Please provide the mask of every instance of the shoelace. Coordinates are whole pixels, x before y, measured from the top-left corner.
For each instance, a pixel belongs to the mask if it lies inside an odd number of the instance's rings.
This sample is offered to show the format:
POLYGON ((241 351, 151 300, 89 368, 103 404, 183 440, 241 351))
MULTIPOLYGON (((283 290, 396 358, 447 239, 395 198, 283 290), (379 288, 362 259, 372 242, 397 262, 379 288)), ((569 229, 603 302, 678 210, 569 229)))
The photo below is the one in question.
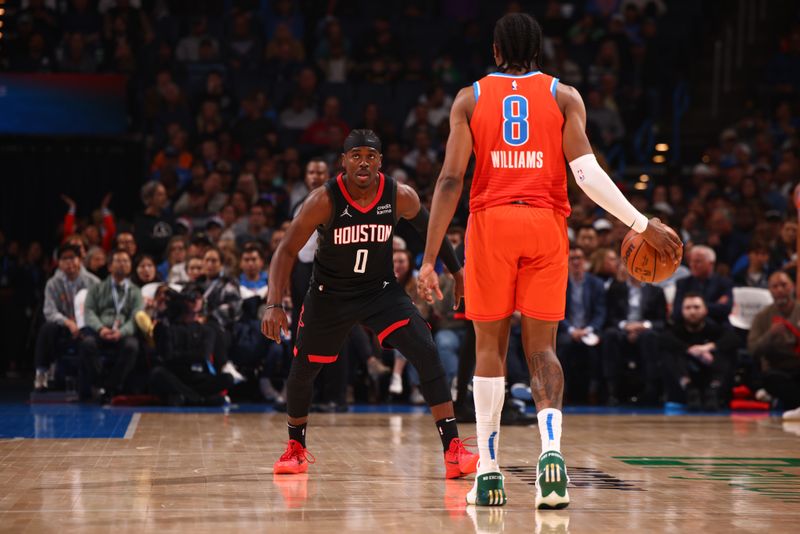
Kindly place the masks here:
POLYGON ((306 449, 299 446, 296 447, 290 444, 289 446, 288 444, 285 453, 280 457, 279 461, 287 461, 296 457, 300 457, 304 458, 307 462, 311 464, 315 463, 315 457, 306 449))
POLYGON ((462 450, 471 454, 472 454, 467 448, 466 450, 466 445, 475 446, 477 445, 476 440, 477 440, 476 436, 470 436, 463 439, 457 438, 453 438, 456 443, 456 450, 458 451, 462 450))

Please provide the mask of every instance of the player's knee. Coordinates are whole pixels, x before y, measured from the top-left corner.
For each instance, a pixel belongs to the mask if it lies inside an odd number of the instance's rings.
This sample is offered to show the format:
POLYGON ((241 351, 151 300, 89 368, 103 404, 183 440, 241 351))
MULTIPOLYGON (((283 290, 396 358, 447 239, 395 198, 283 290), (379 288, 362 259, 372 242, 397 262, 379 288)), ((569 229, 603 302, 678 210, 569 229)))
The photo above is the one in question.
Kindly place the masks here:
POLYGON ((289 374, 288 381, 293 384, 312 384, 319 373, 323 364, 309 362, 305 356, 301 355, 293 359, 289 374))

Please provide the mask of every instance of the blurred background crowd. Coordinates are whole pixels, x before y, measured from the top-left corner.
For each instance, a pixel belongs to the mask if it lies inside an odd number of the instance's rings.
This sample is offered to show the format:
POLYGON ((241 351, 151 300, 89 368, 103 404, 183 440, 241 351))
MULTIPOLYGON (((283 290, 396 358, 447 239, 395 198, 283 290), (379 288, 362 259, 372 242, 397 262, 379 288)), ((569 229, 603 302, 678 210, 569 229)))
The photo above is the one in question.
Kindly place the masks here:
MULTIPOLYGON (((277 345, 260 336, 259 325, 271 257, 304 196, 340 171, 341 143, 352 128, 372 128, 383 141, 383 172, 414 187, 429 204, 449 130, 449 109, 457 90, 492 71, 491 36, 494 20, 505 12, 523 10, 536 16, 545 31, 541 69, 580 89, 587 107, 588 134, 603 165, 639 210, 668 222, 685 240, 684 263, 668 282, 641 286, 620 265, 619 246, 628 229, 570 186, 570 282, 566 318, 559 328, 558 351, 567 379, 567 403, 660 405, 716 410, 735 400, 747 406, 800 406, 800 311, 795 300, 798 219, 792 192, 800 179, 798 92, 800 73, 800 10, 756 0, 727 3, 611 0, 316 2, 309 0, 176 1, 162 0, 21 0, 0 2, 0 76, 123 76, 127 142, 135 144, 137 157, 117 163, 113 173, 60 187, 59 176, 49 175, 45 189, 5 198, 0 244, 1 370, 11 376, 34 376, 37 393, 67 390, 86 400, 215 405, 233 399, 283 402, 282 388, 291 360, 291 339, 277 345), (51 198, 34 215, 12 204, 31 195, 51 198), (50 230, 33 238, 23 228, 47 223, 50 230)), ((345 410, 351 402, 422 401, 415 371, 400 354, 381 348, 372 332, 355 328, 338 362, 321 373, 315 399, 317 410, 345 410)), ((465 407, 475 355, 472 326, 447 301, 419 308, 430 323, 456 399, 465 407)), ((395 242, 395 273, 414 299, 415 275, 423 243, 410 227, 400 224, 395 242)), ((508 358, 510 396, 530 400, 518 327, 513 329, 508 358)), ((468 215, 468 187, 447 237, 463 252, 463 235, 468 215)), ((302 280, 314 255, 302 257, 293 277, 302 280)), ((284 298, 297 323, 298 293, 284 298)), ((12 179, 25 183, 24 170, 12 179)))

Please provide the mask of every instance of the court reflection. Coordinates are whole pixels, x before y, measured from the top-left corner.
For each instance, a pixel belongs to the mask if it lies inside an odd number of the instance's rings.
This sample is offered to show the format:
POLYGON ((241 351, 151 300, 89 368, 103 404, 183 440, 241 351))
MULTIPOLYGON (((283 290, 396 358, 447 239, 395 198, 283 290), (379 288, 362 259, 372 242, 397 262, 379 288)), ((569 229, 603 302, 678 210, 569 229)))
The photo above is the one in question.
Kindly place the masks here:
POLYGON ((569 533, 569 525, 570 519, 569 512, 565 510, 545 510, 541 511, 537 510, 535 513, 536 534, 565 534, 569 533))
POLYGON ((476 534, 495 534, 503 532, 505 527, 505 519, 507 511, 504 507, 480 506, 468 505, 465 510, 472 521, 476 534))
POLYGON ((303 507, 308 498, 308 483, 309 477, 308 473, 302 473, 298 474, 273 474, 273 484, 280 492, 283 498, 285 506, 290 509, 303 507))

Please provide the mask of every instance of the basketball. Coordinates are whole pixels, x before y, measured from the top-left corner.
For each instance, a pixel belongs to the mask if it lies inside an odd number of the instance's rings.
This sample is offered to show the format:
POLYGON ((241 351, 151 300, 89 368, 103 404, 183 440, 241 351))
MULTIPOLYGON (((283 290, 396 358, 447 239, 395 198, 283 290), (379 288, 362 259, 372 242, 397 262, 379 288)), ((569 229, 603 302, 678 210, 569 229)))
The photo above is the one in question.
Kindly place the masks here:
MULTIPOLYGON (((670 277, 681 263, 683 248, 681 247, 677 262, 668 261, 664 263, 658 260, 656 250, 642 238, 641 234, 632 229, 623 239, 620 254, 622 260, 631 276, 642 282, 655 283, 662 281, 670 277)), ((674 235, 675 231, 670 230, 674 235)))

